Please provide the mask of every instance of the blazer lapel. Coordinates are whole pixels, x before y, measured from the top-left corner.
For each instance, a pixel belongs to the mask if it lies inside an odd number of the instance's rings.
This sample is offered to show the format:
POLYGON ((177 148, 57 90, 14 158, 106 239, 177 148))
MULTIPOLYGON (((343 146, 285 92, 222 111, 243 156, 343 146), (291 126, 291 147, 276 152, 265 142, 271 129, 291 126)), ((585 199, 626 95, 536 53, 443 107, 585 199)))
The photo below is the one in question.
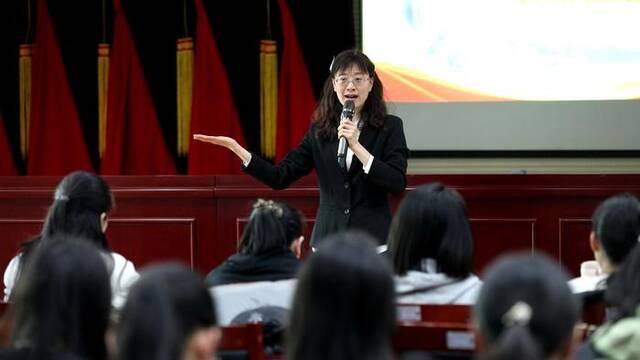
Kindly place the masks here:
MULTIPOLYGON (((375 129, 368 125, 368 121, 363 127, 360 134, 359 138, 359 142, 370 152, 372 151, 372 144, 375 138, 375 129)), ((354 155, 348 173, 350 177, 362 171, 363 165, 359 159, 354 155)))
POLYGON ((373 127, 369 125, 368 120, 363 127, 359 138, 359 142, 370 152, 372 151, 372 146, 376 136, 377 132, 373 127))

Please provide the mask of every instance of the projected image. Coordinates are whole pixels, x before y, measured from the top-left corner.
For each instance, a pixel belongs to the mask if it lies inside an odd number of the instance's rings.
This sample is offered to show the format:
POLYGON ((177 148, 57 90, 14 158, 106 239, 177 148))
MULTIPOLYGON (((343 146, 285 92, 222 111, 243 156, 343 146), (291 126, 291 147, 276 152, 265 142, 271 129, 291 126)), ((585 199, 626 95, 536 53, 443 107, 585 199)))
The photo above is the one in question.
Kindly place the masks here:
POLYGON ((389 100, 396 102, 484 101, 516 100, 579 100, 640 99, 640 1, 570 0, 392 0, 363 0, 363 50, 375 62, 389 100))

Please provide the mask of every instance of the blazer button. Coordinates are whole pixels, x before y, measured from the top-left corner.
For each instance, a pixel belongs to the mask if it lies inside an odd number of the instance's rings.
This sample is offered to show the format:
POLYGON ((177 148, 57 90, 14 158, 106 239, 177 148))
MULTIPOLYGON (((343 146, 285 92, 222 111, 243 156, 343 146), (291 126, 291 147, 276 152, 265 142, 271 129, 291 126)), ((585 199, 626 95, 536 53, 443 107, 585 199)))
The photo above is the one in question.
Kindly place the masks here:
POLYGON ((350 213, 350 209, 348 208, 344 210, 344 214, 347 215, 350 213))
POLYGON ((347 189, 348 189, 350 185, 349 182, 344 182, 344 188, 347 189))

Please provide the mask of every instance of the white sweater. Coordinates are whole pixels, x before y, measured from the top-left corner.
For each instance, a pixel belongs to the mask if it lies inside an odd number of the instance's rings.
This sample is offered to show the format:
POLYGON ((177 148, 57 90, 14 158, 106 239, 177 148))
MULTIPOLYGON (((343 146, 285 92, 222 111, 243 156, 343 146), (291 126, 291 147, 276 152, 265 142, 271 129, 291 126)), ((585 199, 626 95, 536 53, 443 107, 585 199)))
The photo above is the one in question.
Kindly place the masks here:
POLYGON ((402 296, 398 296, 397 303, 406 304, 451 304, 470 305, 474 304, 479 293, 482 283, 480 279, 475 275, 471 274, 467 278, 456 281, 445 274, 436 272, 437 267, 434 259, 423 259, 420 271, 409 270, 405 276, 395 276, 396 292, 400 293, 423 287, 434 286, 442 284, 446 284, 428 291, 402 296))
MULTIPOLYGON (((119 309, 124 305, 129 289, 133 283, 137 280, 139 276, 133 263, 117 253, 111 252, 110 254, 113 260, 113 269, 110 275, 110 282, 112 293, 112 305, 114 309, 119 309)), ((22 254, 18 254, 11 260, 4 273, 4 301, 7 302, 9 298, 18 276, 22 254)))

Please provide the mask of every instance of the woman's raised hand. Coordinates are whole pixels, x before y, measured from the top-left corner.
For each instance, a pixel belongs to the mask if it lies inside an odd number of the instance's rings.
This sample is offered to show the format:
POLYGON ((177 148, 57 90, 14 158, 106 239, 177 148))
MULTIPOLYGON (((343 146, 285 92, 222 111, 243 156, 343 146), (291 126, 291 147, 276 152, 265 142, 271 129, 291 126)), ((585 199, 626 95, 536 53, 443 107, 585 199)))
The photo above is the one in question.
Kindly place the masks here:
POLYGON ((233 138, 225 136, 213 136, 201 134, 194 134, 192 139, 216 145, 225 147, 229 149, 235 153, 244 163, 248 163, 251 158, 251 153, 243 147, 233 138))
POLYGON ((201 134, 194 134, 192 139, 221 146, 231 149, 238 144, 236 140, 232 138, 224 136, 213 136, 201 134))

